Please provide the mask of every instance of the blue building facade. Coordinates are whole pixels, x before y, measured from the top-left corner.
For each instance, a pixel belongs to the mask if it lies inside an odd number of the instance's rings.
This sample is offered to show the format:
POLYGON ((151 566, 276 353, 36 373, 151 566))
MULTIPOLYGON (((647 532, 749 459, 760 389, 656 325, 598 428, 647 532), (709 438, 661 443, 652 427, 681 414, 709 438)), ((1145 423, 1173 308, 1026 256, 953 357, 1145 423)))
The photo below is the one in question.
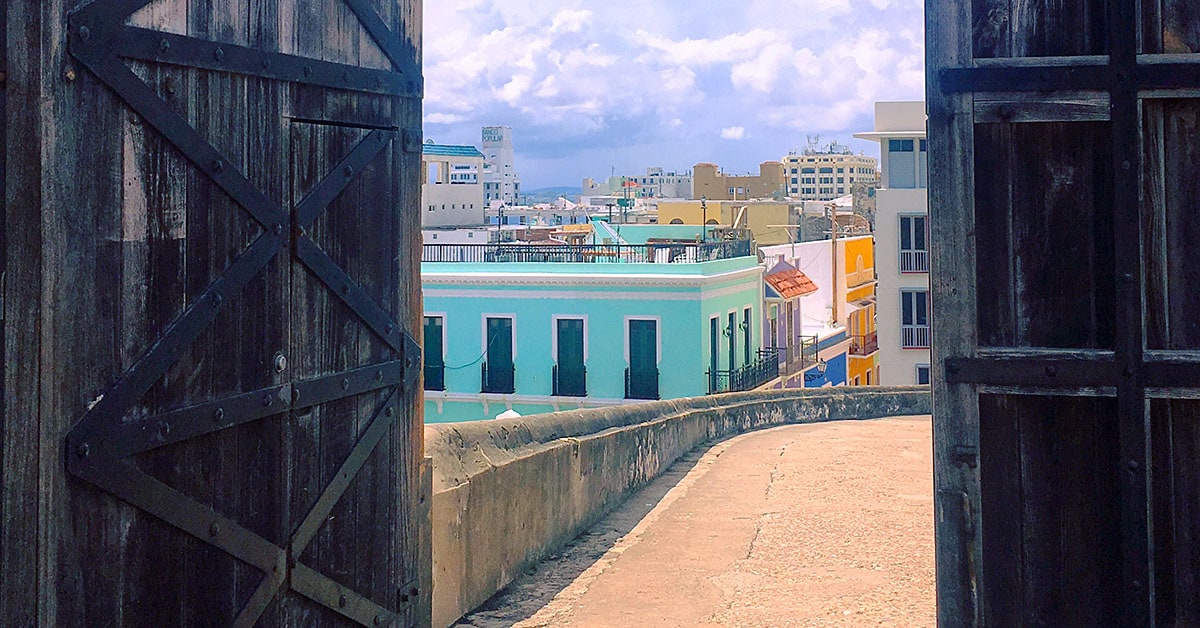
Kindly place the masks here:
MULTIPOLYGON (((561 410, 705 395, 712 390, 714 372, 743 369, 762 358, 762 269, 749 241, 714 243, 569 246, 563 245, 484 245, 448 252, 427 244, 424 259, 463 259, 472 261, 428 261, 421 264, 425 307, 425 417, 427 422, 489 419, 510 410, 523 415, 561 410)), ((654 240, 652 225, 637 240, 654 240)))

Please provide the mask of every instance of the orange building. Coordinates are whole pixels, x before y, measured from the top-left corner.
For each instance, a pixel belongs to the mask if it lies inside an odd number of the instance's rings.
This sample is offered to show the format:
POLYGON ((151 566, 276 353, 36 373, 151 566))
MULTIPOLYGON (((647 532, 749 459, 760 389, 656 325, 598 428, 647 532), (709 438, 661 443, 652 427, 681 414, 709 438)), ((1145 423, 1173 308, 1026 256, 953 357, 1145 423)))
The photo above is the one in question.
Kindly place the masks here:
POLYGON ((746 200, 758 198, 773 198, 778 194, 781 198, 785 192, 785 174, 784 165, 777 161, 768 161, 760 164, 760 175, 730 175, 723 173, 715 163, 698 163, 693 168, 693 199, 706 198, 710 200, 746 200))

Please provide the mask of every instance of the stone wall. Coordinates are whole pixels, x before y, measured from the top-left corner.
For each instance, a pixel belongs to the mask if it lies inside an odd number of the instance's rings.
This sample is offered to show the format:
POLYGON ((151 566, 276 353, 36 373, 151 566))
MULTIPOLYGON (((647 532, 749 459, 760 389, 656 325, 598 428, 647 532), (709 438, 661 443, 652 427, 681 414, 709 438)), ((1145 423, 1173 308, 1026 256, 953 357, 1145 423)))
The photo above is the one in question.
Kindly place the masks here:
POLYGON ((787 424, 931 414, 929 387, 900 388, 836 388, 742 393, 557 413, 514 419, 426 426, 426 450, 433 460, 433 625, 446 626, 491 597, 529 567, 553 553, 694 447, 753 429, 787 424))

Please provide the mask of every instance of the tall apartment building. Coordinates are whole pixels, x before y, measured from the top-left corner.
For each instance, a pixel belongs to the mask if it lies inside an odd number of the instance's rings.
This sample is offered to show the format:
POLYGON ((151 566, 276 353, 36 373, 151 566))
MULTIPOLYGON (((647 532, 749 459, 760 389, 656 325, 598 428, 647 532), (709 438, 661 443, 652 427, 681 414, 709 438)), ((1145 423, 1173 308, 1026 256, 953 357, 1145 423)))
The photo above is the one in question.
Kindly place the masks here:
POLYGON ((875 111, 875 131, 855 134, 857 138, 880 141, 883 166, 880 188, 876 197, 876 269, 878 277, 877 301, 880 383, 884 385, 927 384, 930 376, 929 227, 928 223, 926 117, 925 102, 878 102, 875 111))
POLYGON ((422 227, 476 226, 483 224, 485 204, 483 174, 484 155, 473 146, 440 145, 426 142, 422 148, 422 227))
POLYGON ((515 162, 511 127, 503 126, 491 126, 482 128, 482 140, 484 160, 484 189, 485 203, 491 204, 492 201, 499 201, 507 205, 516 204, 520 193, 520 180, 515 170, 515 162))
POLYGON ((746 200, 758 198, 772 198, 777 195, 782 196, 786 194, 784 178, 784 165, 777 161, 767 161, 759 165, 759 175, 729 175, 721 171, 715 163, 698 163, 693 167, 692 186, 692 199, 706 198, 710 200, 746 200))
POLYGON ((794 199, 825 201, 852 194, 856 183, 878 184, 877 160, 873 157, 853 154, 849 148, 835 142, 822 149, 811 147, 800 153, 792 153, 782 159, 785 170, 787 194, 794 199))

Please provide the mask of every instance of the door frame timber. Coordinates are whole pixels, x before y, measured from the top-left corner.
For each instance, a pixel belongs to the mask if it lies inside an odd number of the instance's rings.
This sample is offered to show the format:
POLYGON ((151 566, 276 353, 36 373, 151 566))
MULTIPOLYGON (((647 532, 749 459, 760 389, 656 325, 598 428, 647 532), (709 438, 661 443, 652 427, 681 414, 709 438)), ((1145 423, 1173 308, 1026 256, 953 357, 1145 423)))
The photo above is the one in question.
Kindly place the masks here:
MULTIPOLYGON (((403 44, 364 0, 343 0, 393 65, 391 72, 232 45, 124 25, 128 18, 152 0, 97 0, 69 15, 69 54, 111 89, 261 226, 264 232, 168 326, 162 337, 87 411, 65 439, 67 470, 74 475, 263 572, 263 579, 235 621, 235 625, 253 625, 281 589, 288 588, 362 625, 392 624, 417 598, 403 594, 390 609, 341 585, 298 560, 347 488, 400 414, 396 392, 416 390, 421 359, 418 343, 309 237, 308 230, 324 211, 399 135, 406 153, 420 150, 420 130, 388 128, 372 129, 295 207, 278 207, 121 60, 131 59, 395 97, 420 98, 424 87, 413 49, 403 44), (277 385, 158 414, 134 425, 122 425, 120 420, 214 320, 221 306, 238 295, 284 249, 285 238, 291 238, 295 257, 401 358, 314 379, 277 385), (134 455, 284 413, 367 392, 387 390, 357 441, 285 546, 280 547, 143 472, 127 461, 134 455)), ((401 587, 407 594, 416 582, 401 587)))
POLYGON ((972 3, 927 0, 928 101, 931 175, 930 211, 933 221, 931 287, 937 309, 933 355, 935 406, 941 406, 935 424, 935 482, 939 624, 974 625, 996 622, 980 609, 980 590, 987 587, 981 562, 999 559, 982 553, 978 399, 980 393, 1116 396, 1118 409, 1120 458, 1121 543, 1123 625, 1153 625, 1155 605, 1150 424, 1148 397, 1163 396, 1165 389, 1196 389, 1200 380, 1200 351, 1147 351, 1144 312, 1146 279, 1141 222, 1142 131, 1141 100, 1181 96, 1193 98, 1200 92, 1200 55, 1139 54, 1139 1, 1107 0, 1108 56, 973 58, 972 3), (975 238, 975 221, 974 124, 981 122, 1070 122, 1102 119, 1110 124, 1113 162, 1114 229, 1117 234, 1139 234, 1115 239, 1115 343, 1112 351, 1027 348, 1001 349, 979 348, 977 327, 975 238))

